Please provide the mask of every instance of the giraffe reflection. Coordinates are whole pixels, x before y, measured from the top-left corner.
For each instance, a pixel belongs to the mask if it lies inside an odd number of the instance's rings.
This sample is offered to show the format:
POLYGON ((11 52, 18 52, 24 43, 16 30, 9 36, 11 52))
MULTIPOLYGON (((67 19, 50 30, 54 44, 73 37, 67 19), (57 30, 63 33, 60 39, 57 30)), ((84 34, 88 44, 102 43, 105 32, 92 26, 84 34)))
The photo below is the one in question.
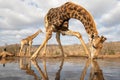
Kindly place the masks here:
POLYGON ((55 80, 60 80, 60 73, 62 69, 64 63, 64 59, 63 57, 58 71, 56 74, 55 80))
POLYGON ((0 60, 0 64, 3 64, 3 67, 5 67, 5 64, 13 62, 15 59, 14 58, 8 59, 10 58, 1 58, 0 60))
MULTIPOLYGON (((49 80, 49 78, 47 72, 46 63, 46 59, 43 59, 43 62, 44 72, 43 72, 38 64, 39 63, 35 60, 31 60, 32 64, 33 64, 40 74, 43 80, 49 80)), ((62 69, 64 62, 64 58, 62 58, 61 63, 57 72, 56 71, 56 75, 55 80, 60 80, 60 73, 62 69)))
POLYGON ((20 60, 19 65, 21 70, 25 70, 27 74, 34 76, 34 79, 36 80, 40 80, 40 77, 35 74, 37 73, 33 72, 35 71, 31 69, 31 62, 29 58, 23 57, 24 58, 20 58, 19 62, 20 60))
POLYGON ((84 80, 85 78, 86 73, 89 66, 91 65, 90 71, 90 75, 89 80, 104 80, 103 74, 101 69, 100 69, 99 65, 96 60, 92 60, 88 59, 86 62, 86 63, 81 75, 80 80, 84 80))
POLYGON ((36 69, 37 69, 41 76, 43 80, 50 80, 48 78, 46 66, 46 60, 43 60, 43 64, 45 72, 46 73, 43 72, 39 66, 37 61, 35 60, 31 60, 32 63, 36 69))

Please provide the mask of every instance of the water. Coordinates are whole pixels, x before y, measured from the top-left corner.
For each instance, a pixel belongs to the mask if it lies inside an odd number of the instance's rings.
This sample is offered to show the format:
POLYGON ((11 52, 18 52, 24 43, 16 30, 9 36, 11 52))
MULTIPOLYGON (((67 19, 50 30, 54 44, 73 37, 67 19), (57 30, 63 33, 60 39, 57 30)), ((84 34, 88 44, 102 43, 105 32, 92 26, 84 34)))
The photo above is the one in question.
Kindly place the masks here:
POLYGON ((75 58, 64 58, 66 59, 58 58, 47 58, 34 60, 32 61, 28 58, 23 58, 1 59, 0 62, 0 80, 49 80, 47 79, 52 80, 120 80, 120 59, 100 59, 92 61, 89 61, 91 60, 75 57, 77 58, 73 57, 75 58))

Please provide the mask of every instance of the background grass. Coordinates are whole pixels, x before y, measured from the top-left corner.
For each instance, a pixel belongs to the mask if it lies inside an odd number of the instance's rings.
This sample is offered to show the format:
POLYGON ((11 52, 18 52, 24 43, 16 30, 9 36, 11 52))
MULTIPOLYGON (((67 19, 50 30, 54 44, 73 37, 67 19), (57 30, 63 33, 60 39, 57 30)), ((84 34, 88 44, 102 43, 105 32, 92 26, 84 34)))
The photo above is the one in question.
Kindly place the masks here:
MULTIPOLYGON (((102 49, 100 53, 102 55, 113 55, 120 54, 120 42, 107 42, 109 43, 104 43, 104 47, 102 49)), ((69 55, 70 56, 84 56, 85 54, 85 52, 83 46, 82 46, 79 44, 76 44, 72 45, 64 45, 63 47, 65 54, 69 55)), ((12 44, 14 45, 10 45, 0 46, 0 54, 4 49, 5 47, 7 51, 15 55, 17 55, 19 53, 20 45, 18 44, 12 44)), ((60 50, 58 45, 47 45, 47 51, 46 52, 47 56, 52 56, 59 55, 57 56, 61 55, 61 50, 60 50)), ((36 50, 38 47, 38 45, 33 45, 35 46, 32 46, 31 50, 31 54, 33 54, 36 50)), ((43 48, 42 51, 40 53, 44 52, 43 51, 43 48)), ((25 52, 25 47, 24 50, 25 52)), ((88 45, 87 46, 88 48, 88 45)))

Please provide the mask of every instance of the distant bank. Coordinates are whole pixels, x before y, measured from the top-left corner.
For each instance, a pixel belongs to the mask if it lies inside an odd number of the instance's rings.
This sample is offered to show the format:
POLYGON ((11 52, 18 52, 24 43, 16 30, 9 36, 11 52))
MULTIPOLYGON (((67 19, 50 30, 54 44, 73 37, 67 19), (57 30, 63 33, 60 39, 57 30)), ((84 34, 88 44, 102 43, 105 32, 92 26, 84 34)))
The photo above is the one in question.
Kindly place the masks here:
MULTIPOLYGON (((104 45, 103 49, 102 49, 100 54, 99 55, 100 58, 118 58, 116 57, 120 58, 120 41, 118 42, 110 42, 104 43, 104 45)), ((72 45, 64 45, 63 47, 65 54, 69 55, 67 56, 71 56, 74 57, 72 56, 77 57, 82 56, 86 56, 83 48, 81 45, 82 44, 74 44, 72 45)), ((60 50, 58 45, 56 44, 50 44, 52 45, 47 45, 47 57, 51 57, 60 56, 61 54, 61 50, 60 50)), ((7 51, 17 56, 19 52, 20 46, 19 44, 11 44, 13 45, 0 46, 0 54, 4 49, 5 47, 7 51)), ((31 54, 33 54, 35 52, 39 45, 33 45, 31 50, 31 54)), ((27 49, 24 49, 24 53, 26 50, 27 49)), ((40 55, 42 52, 41 50, 40 55)), ((88 44, 87 46, 89 46, 88 44)))

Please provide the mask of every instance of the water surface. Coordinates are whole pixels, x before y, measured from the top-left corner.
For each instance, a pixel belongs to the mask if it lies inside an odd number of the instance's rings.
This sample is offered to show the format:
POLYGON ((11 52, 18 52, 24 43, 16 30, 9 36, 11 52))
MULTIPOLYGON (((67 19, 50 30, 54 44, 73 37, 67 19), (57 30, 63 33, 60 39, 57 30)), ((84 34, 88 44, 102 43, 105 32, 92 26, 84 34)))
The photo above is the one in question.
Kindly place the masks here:
POLYGON ((120 80, 120 59, 100 59, 92 61, 91 60, 75 57, 77 58, 73 57, 75 58, 64 58, 66 59, 60 58, 47 58, 34 60, 32 61, 28 58, 23 58, 1 59, 0 62, 0 80, 49 80, 47 79, 52 80, 105 80, 120 80))

